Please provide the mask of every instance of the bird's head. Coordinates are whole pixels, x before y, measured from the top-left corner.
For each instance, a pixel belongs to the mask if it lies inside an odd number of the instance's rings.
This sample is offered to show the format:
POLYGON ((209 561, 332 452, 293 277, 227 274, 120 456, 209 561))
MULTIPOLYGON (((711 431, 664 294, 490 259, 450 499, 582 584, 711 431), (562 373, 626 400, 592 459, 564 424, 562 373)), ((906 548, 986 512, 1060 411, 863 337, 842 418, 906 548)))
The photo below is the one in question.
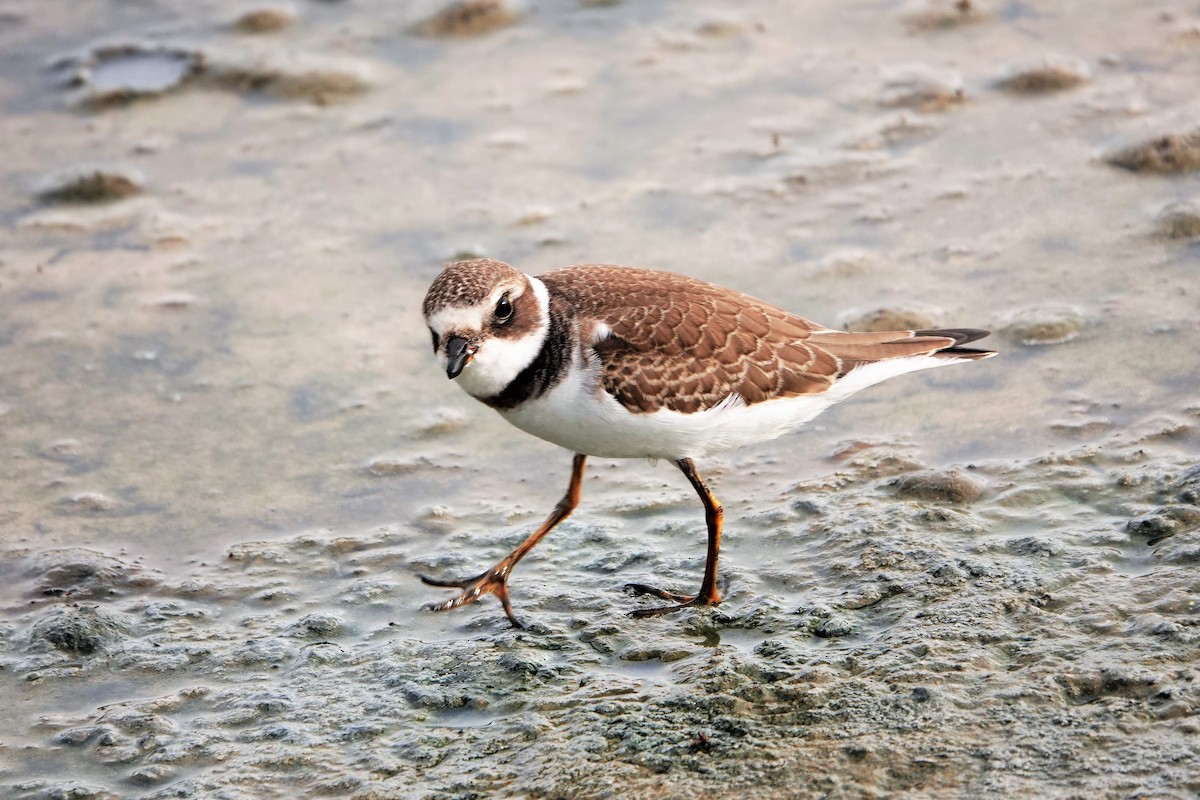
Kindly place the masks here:
POLYGON ((423 313, 432 338, 433 350, 449 378, 458 380, 463 389, 473 396, 483 399, 500 394, 536 357, 545 339, 548 327, 548 294, 542 282, 519 271, 504 262, 488 259, 476 259, 448 264, 433 283, 424 298, 423 313))

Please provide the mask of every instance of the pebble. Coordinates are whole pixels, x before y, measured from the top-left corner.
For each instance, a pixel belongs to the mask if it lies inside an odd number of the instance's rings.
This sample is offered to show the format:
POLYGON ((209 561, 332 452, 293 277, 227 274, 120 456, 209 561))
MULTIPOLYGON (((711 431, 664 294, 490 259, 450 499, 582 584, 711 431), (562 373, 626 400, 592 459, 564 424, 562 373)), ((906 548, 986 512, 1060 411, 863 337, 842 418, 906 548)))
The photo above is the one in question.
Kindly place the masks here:
POLYGON ((139 590, 147 590, 162 583, 158 575, 144 571, 138 566, 90 549, 82 548, 65 548, 44 551, 31 557, 26 561, 27 573, 31 581, 30 594, 37 596, 69 596, 73 598, 104 598, 139 590))
POLYGON ((130 782, 136 785, 149 786, 158 785, 172 779, 175 775, 174 771, 170 766, 162 764, 148 764, 131 771, 129 778, 130 782))
POLYGON ((955 73, 934 71, 922 68, 902 70, 887 80, 879 100, 881 106, 887 108, 904 108, 926 113, 940 112, 965 102, 965 92, 961 77, 955 73))
POLYGON ((77 509, 88 512, 104 512, 114 510, 117 505, 116 501, 102 493, 89 491, 77 493, 67 498, 70 505, 77 509))
POLYGON ((220 87, 239 92, 261 92, 283 99, 312 101, 319 104, 361 93, 370 87, 370 71, 365 63, 356 60, 322 57, 282 50, 258 52, 218 49, 204 51, 203 81, 220 87))
POLYGON ((184 310, 194 307, 200 302, 197 296, 189 292, 178 291, 166 293, 145 299, 145 305, 166 310, 184 310))
POLYGON ((1103 158, 1109 164, 1135 172, 1170 174, 1189 172, 1200 169, 1200 129, 1188 132, 1163 134, 1136 144, 1120 147, 1110 151, 1103 158))
POLYGON ((1178 200, 1168 204, 1159 211, 1154 220, 1157 233, 1169 239, 1190 239, 1200 237, 1200 204, 1192 200, 1178 200))
POLYGON ((913 0, 902 9, 901 18, 907 26, 916 31, 928 31, 950 29, 965 25, 978 23, 986 19, 988 15, 986 5, 978 0, 913 0))
POLYGON ((1022 94, 1044 94, 1057 92, 1077 87, 1089 81, 1091 76, 1087 64, 1080 59, 1058 55, 1047 55, 1033 62, 1017 64, 1008 67, 997 81, 997 87, 1004 90, 1022 94))
POLYGON ((902 476, 891 482, 900 498, 937 502, 972 503, 982 495, 986 485, 982 480, 956 469, 948 470, 925 470, 902 476))
POLYGON ((234 21, 231 27, 237 31, 250 34, 258 34, 278 32, 292 26, 296 20, 296 13, 293 8, 285 6, 263 6, 246 10, 234 21))
POLYGON ((373 476, 393 476, 410 474, 428 465, 428 460, 420 458, 415 459, 396 456, 380 456, 370 460, 364 469, 373 476))
POLYGON ((812 630, 815 635, 821 638, 841 638, 851 635, 854 631, 854 626, 852 622, 844 617, 832 616, 820 621, 812 630))
POLYGON ((1200 464, 1189 468, 1179 477, 1176 486, 1181 501, 1195 505, 1200 505, 1200 464))
POLYGON ((116 201, 137 195, 144 191, 145 179, 140 172, 132 168, 116 165, 85 165, 75 167, 49 176, 41 181, 35 191, 38 197, 44 201, 62 203, 98 203, 116 201))
POLYGON ((1178 533, 1200 529, 1200 509, 1184 506, 1167 506, 1134 518, 1127 522, 1126 527, 1127 532, 1149 539, 1151 544, 1178 533))
POLYGON ((878 150, 887 147, 912 143, 921 140, 932 138, 939 130, 939 126, 928 118, 909 112, 901 111, 856 133, 850 135, 845 141, 844 146, 849 149, 862 150, 878 150))
POLYGON ((346 626, 345 622, 339 615, 328 612, 314 612, 301 618, 291 629, 297 635, 312 637, 330 638, 342 635, 345 631, 346 626))
POLYGON ((1018 310, 1009 314, 1001 323, 1001 331, 1025 345, 1050 345, 1068 342, 1078 337, 1087 324, 1087 319, 1082 310, 1077 307, 1068 305, 1045 305, 1018 310))
POLYGON ((410 27, 410 31, 419 35, 431 37, 461 37, 482 35, 512 25, 524 15, 523 4, 509 0, 459 0, 450 4, 410 27))
POLYGON ((844 330, 862 332, 902 331, 935 328, 943 314, 939 309, 904 306, 879 307, 868 311, 848 311, 840 317, 840 325, 844 330))
POLYGON ((72 656, 89 656, 97 653, 125 637, 132 628, 122 616, 95 608, 83 606, 55 607, 30 627, 31 641, 47 643, 57 650, 72 656))

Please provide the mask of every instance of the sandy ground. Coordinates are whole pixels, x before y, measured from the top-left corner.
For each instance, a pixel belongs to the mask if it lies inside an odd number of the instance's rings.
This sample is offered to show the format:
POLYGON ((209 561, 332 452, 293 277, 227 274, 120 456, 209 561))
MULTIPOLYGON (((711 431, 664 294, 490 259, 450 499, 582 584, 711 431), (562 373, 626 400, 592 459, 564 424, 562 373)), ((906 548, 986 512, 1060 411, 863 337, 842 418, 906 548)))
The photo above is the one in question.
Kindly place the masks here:
POLYGON ((1200 208, 1200 10, 1175 2, 581 2, 477 3, 466 9, 365 0, 276 4, 0 0, 0 794, 17 798, 883 797, 1194 797, 1198 792, 1200 452, 1200 208), (510 630, 494 601, 437 616, 419 609, 444 595, 414 575, 473 575, 509 549, 544 517, 565 487, 571 456, 512 429, 445 380, 430 357, 418 306, 441 262, 467 252, 501 258, 530 271, 595 260, 674 270, 734 286, 825 323, 861 327, 892 321, 993 328, 1000 358, 876 386, 794 436, 700 464, 727 509, 720 609, 632 621, 628 581, 692 589, 703 567, 703 515, 688 485, 669 465, 596 460, 580 510, 517 569, 512 596, 530 631, 510 630))

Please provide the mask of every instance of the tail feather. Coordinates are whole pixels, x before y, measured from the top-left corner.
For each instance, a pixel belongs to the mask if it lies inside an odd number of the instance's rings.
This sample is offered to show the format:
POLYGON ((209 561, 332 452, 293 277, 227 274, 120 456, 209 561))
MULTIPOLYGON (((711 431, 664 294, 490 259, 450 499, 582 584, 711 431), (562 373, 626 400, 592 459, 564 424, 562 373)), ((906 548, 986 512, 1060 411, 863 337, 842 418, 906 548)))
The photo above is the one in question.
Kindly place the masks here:
POLYGON ((951 346, 941 348, 931 354, 939 357, 958 358, 969 360, 979 360, 996 355, 998 351, 962 347, 960 346, 989 336, 990 331, 979 329, 940 329, 915 331, 915 335, 923 337, 930 336, 943 336, 952 338, 954 342, 951 346))
POLYGON ((979 360, 995 355, 996 351, 961 346, 988 336, 990 331, 975 329, 928 329, 911 331, 865 332, 820 331, 812 333, 811 342, 841 360, 844 374, 858 367, 876 362, 920 356, 929 356, 946 359, 979 360))

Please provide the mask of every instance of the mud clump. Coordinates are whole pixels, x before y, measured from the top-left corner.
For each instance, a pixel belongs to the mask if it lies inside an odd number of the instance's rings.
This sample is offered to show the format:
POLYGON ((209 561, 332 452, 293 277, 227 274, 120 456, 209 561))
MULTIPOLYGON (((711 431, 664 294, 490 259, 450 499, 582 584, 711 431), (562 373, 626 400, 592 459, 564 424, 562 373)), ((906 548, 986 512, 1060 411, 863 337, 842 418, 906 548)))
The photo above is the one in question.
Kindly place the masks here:
POLYGON ((122 595, 130 591, 145 590, 160 584, 159 578, 151 574, 144 574, 141 568, 99 552, 83 548, 69 548, 46 551, 30 558, 27 574, 34 585, 29 594, 36 597, 102 598, 122 595))
POLYGON ((1112 667, 1091 671, 1065 673, 1056 677, 1056 682, 1061 688, 1067 701, 1075 703, 1088 703, 1107 697, 1143 699, 1153 694, 1162 681, 1161 677, 1153 673, 1136 671, 1112 667))
POLYGON ((35 191, 38 198, 46 202, 79 204, 112 202, 141 194, 144 190, 145 178, 134 169, 118 166, 80 166, 47 177, 38 186, 35 191))
POLYGON ((981 480, 958 470, 924 470, 897 478, 891 483, 898 496, 905 499, 962 504, 974 502, 983 494, 985 483, 981 480))
POLYGON ((929 139, 938 133, 939 127, 931 121, 901 110, 890 117, 848 137, 844 145, 847 149, 858 150, 875 150, 929 139))
POLYGON ((289 630, 292 635, 300 637, 314 637, 329 638, 345 634, 346 622, 336 614, 328 612, 316 612, 307 615, 296 622, 289 630))
POLYGON ((1104 156, 1104 160, 1111 165, 1140 173, 1171 174, 1190 172, 1200 169, 1200 129, 1189 132, 1165 134, 1140 143, 1115 149, 1104 156))
POLYGON ((842 324, 845 330, 857 332, 880 332, 928 329, 937 327, 939 313, 935 310, 895 306, 893 307, 883 307, 864 312, 849 312, 843 316, 842 324))
POLYGON ((1184 506, 1167 506, 1129 520, 1125 529, 1130 533, 1147 539, 1151 545, 1176 534, 1200 529, 1200 509, 1184 506))
POLYGON ((887 108, 898 108, 909 109, 924 113, 942 112, 965 102, 966 96, 961 77, 953 73, 943 73, 924 70, 902 71, 886 80, 878 105, 887 108))
POLYGON ((429 467, 430 465, 427 459, 414 459, 397 456, 380 456, 370 460, 364 468, 370 474, 377 477, 407 475, 429 467))
POLYGON ((232 23, 231 28, 237 32, 249 34, 262 34, 278 32, 292 26, 296 20, 295 12, 290 8, 282 6, 263 6, 246 10, 232 23))
POLYGON ((243 93, 261 92, 283 99, 300 99, 323 103, 361 93, 369 88, 370 82, 365 66, 357 62, 320 58, 288 53, 250 53, 230 51, 213 51, 205 53, 204 80, 219 87, 243 93))
POLYGON ((1155 217, 1155 227, 1158 234, 1169 239, 1188 239, 1200 237, 1200 204, 1190 200, 1183 200, 1173 202, 1164 207, 1155 217))
POLYGON ((1086 64, 1081 60, 1063 56, 1049 55, 1035 62, 1011 65, 997 81, 996 86, 1003 90, 1020 94, 1048 94, 1074 88, 1088 82, 1090 78, 1090 72, 1086 64))
POLYGON ((976 24, 986 19, 988 14, 985 6, 977 0, 916 0, 907 5, 901 12, 902 21, 912 30, 918 32, 950 29, 969 24, 976 24))
POLYGON ((1195 505, 1200 505, 1200 465, 1196 465, 1187 470, 1180 478, 1177 486, 1179 494, 1179 499, 1183 502, 1195 505))
POLYGON ((1010 314, 1001 326, 1002 332, 1023 344, 1032 346, 1060 344, 1068 342, 1078 337, 1087 324, 1086 316, 1076 307, 1064 305, 1047 305, 1020 310, 1010 314))
POLYGON ((74 511, 89 513, 100 513, 112 511, 118 508, 118 503, 113 499, 101 493, 89 491, 73 494, 66 499, 66 507, 74 511))
POLYGON ((430 37, 466 37, 482 35, 511 25, 521 18, 523 11, 519 4, 510 0, 460 0, 446 6, 428 17, 412 25, 410 29, 414 34, 430 37))
POLYGON ((74 606, 54 609, 41 619, 34 623, 30 630, 30 637, 33 644, 44 643, 67 655, 86 656, 96 654, 126 637, 131 628, 122 618, 112 613, 94 608, 74 606))

